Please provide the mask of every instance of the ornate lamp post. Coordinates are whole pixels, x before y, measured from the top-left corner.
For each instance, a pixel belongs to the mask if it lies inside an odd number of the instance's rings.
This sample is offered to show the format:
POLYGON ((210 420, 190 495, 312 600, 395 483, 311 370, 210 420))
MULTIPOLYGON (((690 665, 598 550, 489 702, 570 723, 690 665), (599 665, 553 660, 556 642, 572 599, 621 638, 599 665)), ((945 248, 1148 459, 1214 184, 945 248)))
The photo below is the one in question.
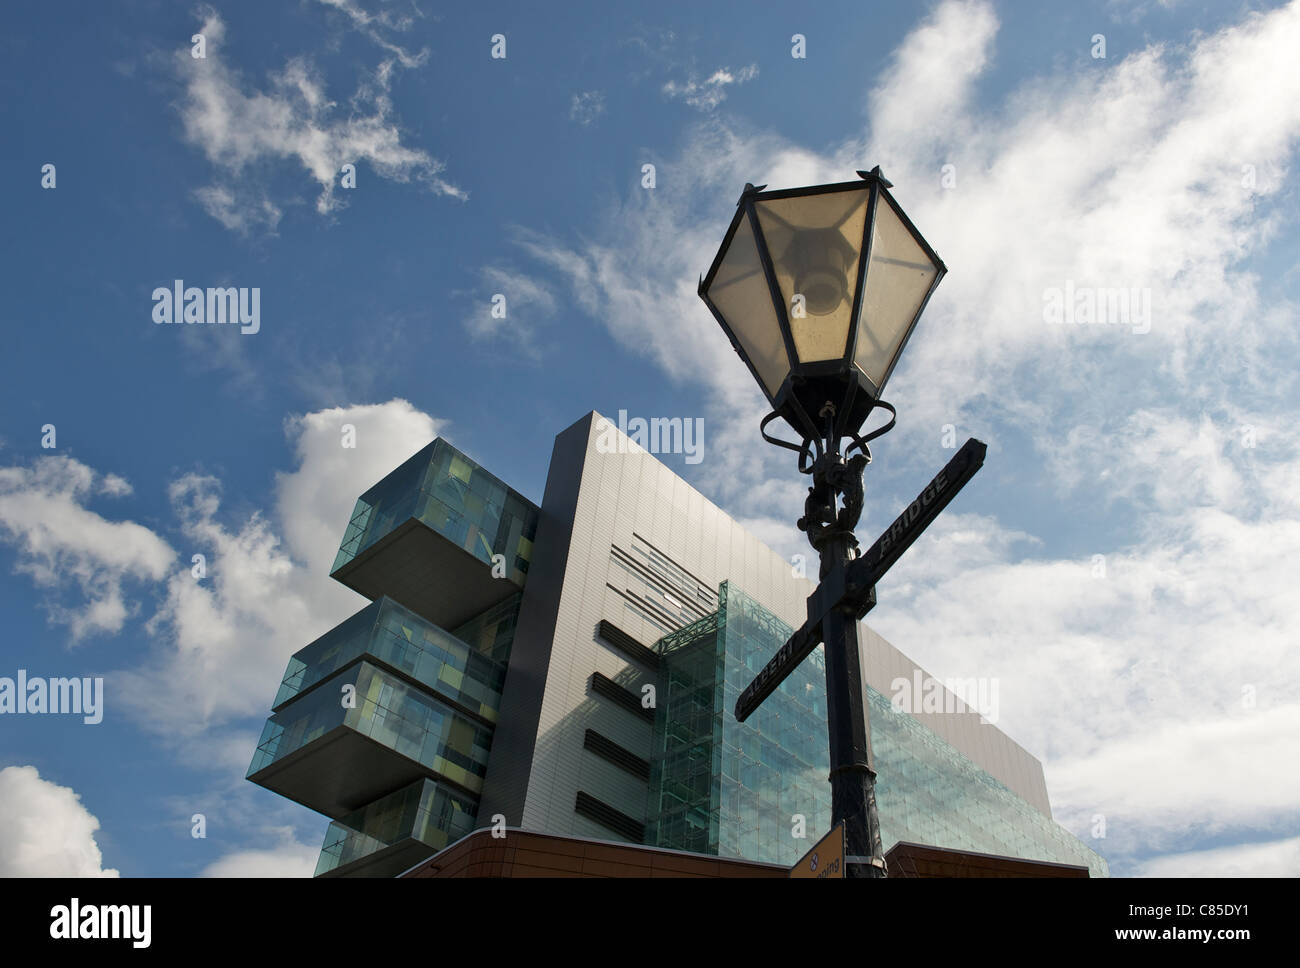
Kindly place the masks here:
MULTIPOLYGON (((759 425, 764 440, 798 452, 798 470, 813 477, 799 526, 820 556, 820 586, 810 602, 810 621, 777 656, 815 647, 815 633, 825 644, 833 824, 844 822, 848 876, 886 875, 876 808, 870 742, 859 656, 857 618, 874 589, 854 589, 849 565, 859 556, 854 532, 863 504, 862 471, 871 458, 868 442, 892 428, 896 411, 879 397, 919 317, 946 268, 894 200, 878 166, 856 181, 777 191, 746 185, 721 247, 698 290, 774 408, 759 425), (779 416, 802 438, 799 445, 768 436, 767 426, 779 416), (860 437, 867 416, 878 406, 890 412, 889 422, 860 437), (813 600, 827 603, 813 624, 813 600)), ((765 678, 765 669, 743 699, 765 678)), ((738 718, 749 715, 738 703, 738 718)))

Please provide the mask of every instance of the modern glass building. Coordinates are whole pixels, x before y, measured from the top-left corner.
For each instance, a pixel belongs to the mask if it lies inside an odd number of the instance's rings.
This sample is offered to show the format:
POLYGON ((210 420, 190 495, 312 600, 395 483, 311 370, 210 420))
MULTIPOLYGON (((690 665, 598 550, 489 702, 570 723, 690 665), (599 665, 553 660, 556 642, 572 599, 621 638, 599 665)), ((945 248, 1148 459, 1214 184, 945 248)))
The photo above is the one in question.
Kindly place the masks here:
MULTIPOLYGON (((791 865, 830 827, 824 672, 820 648, 742 725, 731 715, 737 695, 800 622, 812 585, 727 515, 626 437, 610 449, 611 423, 593 412, 556 437, 543 504, 535 506, 442 439, 435 440, 362 495, 346 528, 332 576, 370 599, 372 603, 291 657, 248 773, 249 779, 329 817, 317 876, 393 876, 479 828, 495 825, 596 840, 609 840, 791 865)), ((1053 821, 1040 763, 952 696, 948 713, 895 713, 886 696, 892 682, 924 671, 865 626, 861 628, 884 847, 903 841, 1088 867, 1095 876, 1108 873, 1103 859, 1053 821)))

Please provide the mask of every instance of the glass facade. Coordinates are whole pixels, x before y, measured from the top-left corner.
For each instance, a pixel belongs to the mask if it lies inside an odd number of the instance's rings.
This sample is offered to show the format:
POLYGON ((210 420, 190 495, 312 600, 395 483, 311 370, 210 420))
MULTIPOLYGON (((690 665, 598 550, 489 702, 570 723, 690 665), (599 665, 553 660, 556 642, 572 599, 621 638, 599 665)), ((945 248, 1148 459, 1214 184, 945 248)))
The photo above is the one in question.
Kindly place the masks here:
POLYGON ((1040 812, 908 713, 894 711, 889 698, 868 687, 869 712, 877 774, 876 793, 883 843, 887 849, 898 841, 1085 866, 1093 877, 1109 877, 1108 863, 1087 845, 1040 812))
POLYGON ((724 582, 719 588, 717 613, 660 640, 656 648, 661 654, 659 703, 656 715, 646 842, 651 845, 791 865, 829 828, 830 806, 823 678, 820 649, 794 672, 746 723, 737 722, 731 712, 741 691, 792 630, 734 586, 724 582), (804 817, 808 841, 791 837, 796 814, 804 817))
MULTIPOLYGON (((660 640, 660 701, 655 728, 646 839, 650 845, 792 865, 828 830, 831 814, 822 650, 820 646, 743 725, 732 714, 739 693, 786 640, 792 630, 735 587, 724 583, 719 589, 719 612, 660 640), (795 839, 796 814, 805 817, 805 839, 795 839)), ((1094 876, 1109 876, 1106 861, 913 717, 893 710, 888 698, 868 687, 869 712, 877 773, 877 801, 885 850, 899 841, 1086 866, 1094 876)))
POLYGON ((292 656, 272 708, 277 709, 365 654, 397 670, 491 722, 496 720, 519 600, 516 595, 466 626, 477 638, 474 646, 384 596, 292 656))
POLYGON ((509 599, 491 608, 457 628, 452 633, 456 639, 467 644, 473 651, 499 663, 504 671, 514 639, 522 593, 518 593, 509 599))
POLYGON ((481 790, 491 739, 491 730, 466 718, 417 687, 364 660, 354 664, 273 715, 266 724, 249 772, 249 776, 341 726, 357 731, 476 794, 481 790), (355 707, 343 707, 340 686, 348 681, 356 685, 355 707))
POLYGON ((522 586, 527 571, 538 520, 537 508, 442 439, 435 440, 362 495, 356 504, 331 571, 335 571, 410 519, 418 520, 485 562, 490 564, 495 554, 504 556, 508 577, 522 586))
POLYGON ((432 780, 422 779, 380 799, 329 824, 315 874, 320 875, 363 858, 377 851, 406 840, 416 840, 437 851, 473 831, 477 808, 476 801, 440 786, 432 780))

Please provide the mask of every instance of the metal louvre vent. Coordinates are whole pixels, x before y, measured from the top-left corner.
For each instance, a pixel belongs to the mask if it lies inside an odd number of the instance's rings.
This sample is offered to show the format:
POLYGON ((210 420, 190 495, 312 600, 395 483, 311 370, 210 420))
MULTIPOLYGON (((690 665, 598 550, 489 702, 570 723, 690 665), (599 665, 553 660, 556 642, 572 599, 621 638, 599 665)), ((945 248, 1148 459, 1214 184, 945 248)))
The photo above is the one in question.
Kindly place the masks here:
POLYGON ((696 599, 703 607, 705 611, 711 611, 717 607, 717 597, 712 587, 674 561, 640 535, 634 532, 632 550, 645 561, 649 566, 672 582, 688 598, 696 599))
POLYGON ((612 701, 649 722, 654 722, 655 710, 643 706, 639 696, 598 672, 594 672, 591 678, 590 687, 592 692, 612 701))
POLYGON ((653 650, 643 645, 631 636, 607 620, 601 619, 597 629, 597 634, 608 643, 653 671, 658 671, 659 657, 653 650))
POLYGON ((589 728, 585 731, 584 748, 590 751, 639 779, 648 780, 650 773, 650 766, 649 762, 595 731, 589 728))
POLYGON ((580 790, 577 794, 574 810, 578 814, 594 821, 614 832, 636 843, 642 843, 644 839, 644 824, 603 802, 580 790))

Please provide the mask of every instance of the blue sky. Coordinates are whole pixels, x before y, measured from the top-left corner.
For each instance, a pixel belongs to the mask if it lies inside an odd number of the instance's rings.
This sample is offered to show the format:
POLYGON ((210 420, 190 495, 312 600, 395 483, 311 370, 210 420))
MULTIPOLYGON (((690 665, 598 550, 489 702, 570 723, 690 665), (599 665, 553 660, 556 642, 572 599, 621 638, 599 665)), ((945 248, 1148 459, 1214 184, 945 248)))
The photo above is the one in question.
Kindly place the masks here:
POLYGON ((1295 154, 1300 133, 1300 9, 1296 5, 1127 2, 762 5, 477 4, 470 10, 376 0, 303 0, 297 4, 47 3, 15 10, 0 41, 6 284, 0 388, 0 567, 6 674, 106 676, 102 724, 53 716, 0 718, 0 873, 310 874, 326 821, 242 780, 286 657, 363 604, 326 576, 355 495, 440 432, 531 498, 540 501, 553 435, 587 411, 704 418, 704 460, 662 459, 780 552, 796 554, 804 483, 782 453, 757 441, 763 399, 695 293, 746 180, 781 187, 842 179, 877 164, 949 269, 888 388, 899 426, 876 446, 860 535, 875 535, 948 457, 944 429, 989 442, 986 469, 881 586, 871 625, 939 677, 998 676, 1001 727, 1043 761, 1057 818, 1109 858, 1115 874, 1294 873, 1300 868, 1300 780, 1289 770, 1300 735, 1297 561, 1300 545, 1295 154), (151 293, 179 278, 188 285, 260 288, 260 330, 155 325, 151 293), (1043 316, 1048 293, 1066 286, 1149 298, 1146 324, 1051 325, 1043 316), (358 427, 356 450, 338 446, 342 423, 358 427), (202 583, 188 572, 195 552, 210 562, 202 583), (190 837, 192 814, 207 816, 207 838, 190 837), (506 319, 490 316, 493 294, 507 296, 506 319), (339 184, 345 163, 356 165, 356 188, 339 184), (493 34, 506 35, 506 57, 491 57, 493 34), (792 35, 805 36, 807 57, 791 57, 792 35))

